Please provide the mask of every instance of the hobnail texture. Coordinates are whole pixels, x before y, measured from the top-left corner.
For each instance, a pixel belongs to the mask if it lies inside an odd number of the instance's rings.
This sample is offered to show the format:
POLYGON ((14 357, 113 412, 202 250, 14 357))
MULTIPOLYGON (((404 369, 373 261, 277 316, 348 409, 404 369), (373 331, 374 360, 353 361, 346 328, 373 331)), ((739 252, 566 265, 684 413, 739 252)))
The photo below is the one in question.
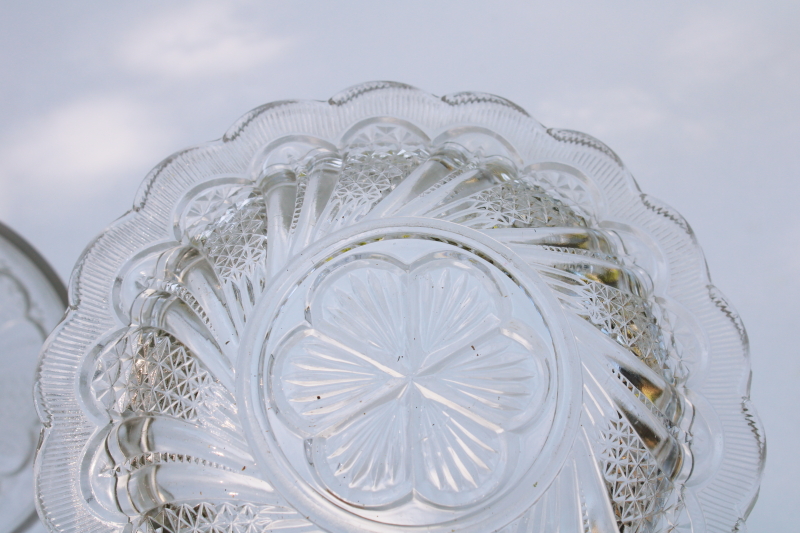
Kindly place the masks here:
POLYGON ((674 210, 641 193, 616 154, 582 132, 545 129, 516 105, 492 95, 464 93, 438 98, 401 84, 380 82, 357 86, 325 102, 278 102, 258 108, 239 120, 221 140, 172 155, 147 177, 131 210, 90 245, 74 271, 70 311, 44 352, 39 401, 47 429, 36 460, 40 512, 54 531, 209 532, 281 531, 330 533, 601 531, 740 531, 755 498, 764 457, 764 438, 748 397, 747 338, 739 318, 708 278, 701 252, 687 223, 674 210))

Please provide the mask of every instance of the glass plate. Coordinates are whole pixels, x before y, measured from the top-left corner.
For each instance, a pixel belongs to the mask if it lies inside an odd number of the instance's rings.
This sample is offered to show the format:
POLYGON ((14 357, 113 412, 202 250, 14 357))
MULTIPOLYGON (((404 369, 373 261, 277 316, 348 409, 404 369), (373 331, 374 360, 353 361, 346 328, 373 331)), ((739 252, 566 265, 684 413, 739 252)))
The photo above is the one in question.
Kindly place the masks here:
POLYGON ((41 426, 34 407, 33 396, 38 356, 47 333, 63 318, 67 299, 63 284, 47 263, 27 242, 5 225, 0 224, 0 411, 2 415, 2 431, 0 435, 0 533, 19 533, 43 530, 36 516, 33 485, 33 460, 41 426))
POLYGON ((144 181, 132 208, 88 247, 72 278, 71 310, 44 351, 39 403, 48 425, 37 459, 41 515, 57 531, 327 531, 332 533, 598 531, 741 531, 756 494, 764 457, 764 437, 748 396, 747 335, 736 313, 709 280, 703 257, 688 223, 668 206, 642 193, 619 159, 606 145, 583 133, 544 128, 519 107, 497 96, 466 92, 439 98, 395 82, 361 84, 324 102, 292 101, 267 104, 245 115, 219 141, 179 152, 158 165, 144 181))

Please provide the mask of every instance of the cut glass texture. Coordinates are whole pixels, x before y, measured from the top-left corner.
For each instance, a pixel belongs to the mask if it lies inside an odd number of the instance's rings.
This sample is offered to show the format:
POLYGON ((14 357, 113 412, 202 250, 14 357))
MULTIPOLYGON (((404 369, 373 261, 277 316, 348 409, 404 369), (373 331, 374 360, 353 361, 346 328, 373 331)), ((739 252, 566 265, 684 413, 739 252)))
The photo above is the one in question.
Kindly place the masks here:
POLYGON ((492 95, 464 93, 438 98, 399 83, 362 84, 324 102, 291 101, 268 104, 245 115, 217 142, 179 152, 158 165, 146 179, 131 210, 88 247, 73 276, 70 312, 45 350, 38 402, 48 428, 38 454, 38 490, 43 518, 54 531, 150 533, 275 531, 349 533, 598 531, 624 533, 741 531, 757 492, 764 454, 763 434, 748 397, 747 335, 734 311, 709 280, 701 252, 687 223, 669 207, 641 192, 614 152, 586 134, 544 128, 516 105, 492 95))
POLYGON ((34 406, 34 390, 39 352, 48 333, 63 317, 66 306, 66 291, 62 283, 47 263, 27 242, 5 225, 0 224, 0 407, 2 430, 0 434, 0 533, 38 533, 45 531, 38 519, 35 508, 33 462, 41 425, 34 406))

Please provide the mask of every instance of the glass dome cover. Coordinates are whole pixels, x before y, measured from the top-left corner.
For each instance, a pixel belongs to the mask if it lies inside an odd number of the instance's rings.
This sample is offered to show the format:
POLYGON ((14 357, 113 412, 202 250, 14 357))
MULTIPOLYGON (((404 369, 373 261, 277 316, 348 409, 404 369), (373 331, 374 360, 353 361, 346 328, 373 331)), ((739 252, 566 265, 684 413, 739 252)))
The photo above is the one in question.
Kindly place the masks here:
POLYGON ((377 82, 354 87, 324 102, 292 101, 267 104, 245 115, 218 141, 176 153, 156 167, 142 185, 133 208, 87 248, 72 277, 69 313, 44 351, 38 401, 47 428, 37 456, 37 487, 41 516, 56 531, 327 531, 333 533, 595 531, 740 531, 755 499, 764 457, 764 437, 750 401, 746 333, 737 315, 709 280, 701 252, 687 223, 672 209, 641 192, 617 156, 602 143, 582 133, 544 128, 517 105, 489 94, 463 93, 438 98, 399 83, 377 82))

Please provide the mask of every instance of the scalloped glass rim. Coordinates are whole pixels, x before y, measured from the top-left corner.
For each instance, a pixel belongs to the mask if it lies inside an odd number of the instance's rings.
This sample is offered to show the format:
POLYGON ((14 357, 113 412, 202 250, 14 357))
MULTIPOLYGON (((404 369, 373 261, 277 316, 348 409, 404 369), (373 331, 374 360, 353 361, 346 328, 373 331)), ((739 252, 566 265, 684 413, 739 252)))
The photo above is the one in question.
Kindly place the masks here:
POLYGON ((749 399, 748 337, 736 313, 710 281, 701 251, 687 222, 670 207, 642 193, 618 156, 601 142, 588 135, 568 130, 546 129, 517 105, 494 95, 464 92, 439 98, 400 83, 373 82, 352 87, 326 101, 285 101, 266 104, 244 115, 217 141, 183 150, 162 161, 146 178, 136 196, 133 210, 115 222, 87 248, 77 264, 70 283, 70 311, 44 350, 38 403, 47 428, 36 459, 37 503, 41 516, 50 527, 61 531, 106 531, 109 527, 87 507, 80 489, 78 457, 98 429, 81 406, 75 377, 85 354, 97 340, 116 327, 107 295, 124 260, 155 243, 173 241, 174 209, 187 190, 203 182, 222 176, 253 177, 249 163, 260 149, 272 141, 288 135, 309 134, 337 144, 354 123, 376 116, 391 116, 416 124, 432 138, 463 123, 478 126, 501 136, 511 157, 527 165, 548 165, 552 161, 565 162, 589 176, 599 200, 593 217, 601 227, 635 232, 663 254, 655 263, 655 294, 669 298, 691 312, 700 323, 708 353, 704 373, 693 373, 689 379, 690 399, 698 408, 715 410, 720 424, 709 433, 724 441, 706 466, 686 484, 688 510, 693 517, 703 517, 705 525, 695 524, 695 531, 728 531, 741 526, 755 501, 766 451, 762 429, 749 399))

